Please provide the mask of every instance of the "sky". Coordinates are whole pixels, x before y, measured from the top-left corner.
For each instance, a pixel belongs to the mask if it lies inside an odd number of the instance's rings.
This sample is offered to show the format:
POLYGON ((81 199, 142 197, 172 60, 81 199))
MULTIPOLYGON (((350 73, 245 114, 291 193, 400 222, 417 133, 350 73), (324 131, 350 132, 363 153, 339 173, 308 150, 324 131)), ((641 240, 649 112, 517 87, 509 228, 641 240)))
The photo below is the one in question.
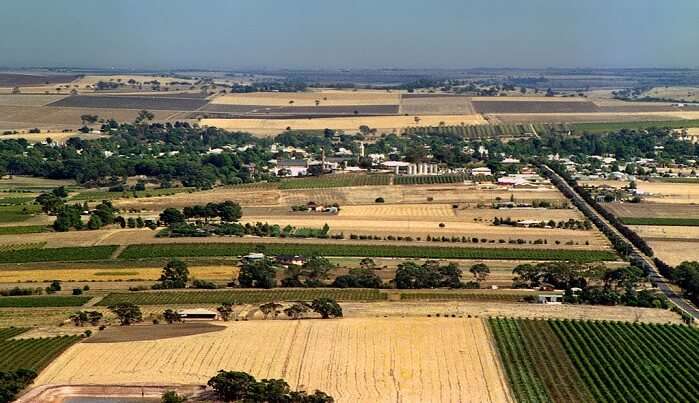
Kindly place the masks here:
POLYGON ((294 69, 374 68, 567 67, 699 67, 699 0, 303 0, 0 0, 0 66, 13 67, 56 66, 150 69, 194 68, 227 69, 289 68, 294 69))

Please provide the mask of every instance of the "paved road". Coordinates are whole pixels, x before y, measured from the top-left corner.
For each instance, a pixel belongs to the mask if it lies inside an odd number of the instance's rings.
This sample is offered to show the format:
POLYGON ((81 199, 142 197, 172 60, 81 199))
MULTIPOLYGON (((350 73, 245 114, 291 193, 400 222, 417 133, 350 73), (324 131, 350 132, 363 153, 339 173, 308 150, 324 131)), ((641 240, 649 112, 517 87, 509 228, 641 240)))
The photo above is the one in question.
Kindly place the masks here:
POLYGON ((650 273, 649 278, 654 281, 660 291, 664 293, 670 301, 693 318, 695 321, 699 321, 699 310, 688 301, 673 291, 671 287, 668 285, 669 281, 661 275, 657 267, 652 259, 643 253, 593 208, 561 177, 557 173, 544 164, 543 166, 551 175, 560 179, 561 183, 575 195, 576 201, 587 207, 588 212, 583 212, 587 214, 593 214, 597 217, 612 231, 632 245, 633 251, 632 256, 640 259, 645 262, 650 273))

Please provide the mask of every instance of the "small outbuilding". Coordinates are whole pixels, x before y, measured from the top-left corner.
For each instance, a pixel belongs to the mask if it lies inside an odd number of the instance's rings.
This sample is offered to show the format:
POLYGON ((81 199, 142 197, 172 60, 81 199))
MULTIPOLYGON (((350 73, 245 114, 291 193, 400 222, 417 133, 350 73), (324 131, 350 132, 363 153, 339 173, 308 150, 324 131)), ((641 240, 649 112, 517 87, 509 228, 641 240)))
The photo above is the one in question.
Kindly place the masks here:
POLYGON ((218 320, 219 316, 218 312, 212 311, 206 309, 200 308, 196 308, 194 309, 188 309, 177 311, 180 317, 183 322, 192 320, 211 321, 218 320))
POLYGON ((542 294, 538 295, 538 303, 543 304, 553 304, 557 305, 562 304, 563 300, 563 295, 559 294, 542 294))

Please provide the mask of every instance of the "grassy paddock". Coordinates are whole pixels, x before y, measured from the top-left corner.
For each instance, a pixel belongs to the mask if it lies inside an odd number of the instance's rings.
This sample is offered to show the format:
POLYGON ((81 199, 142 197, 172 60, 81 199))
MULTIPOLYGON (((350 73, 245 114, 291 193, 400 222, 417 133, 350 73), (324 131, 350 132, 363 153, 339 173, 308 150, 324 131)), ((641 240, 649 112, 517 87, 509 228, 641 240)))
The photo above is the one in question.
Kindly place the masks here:
POLYGON ((110 245, 106 246, 76 247, 23 249, 6 251, 0 254, 0 263, 17 263, 40 262, 80 261, 99 260, 109 259, 111 255, 117 248, 117 246, 110 245))
POLYGON ((685 218, 668 218, 646 217, 621 217, 620 219, 624 224, 629 225, 644 225, 667 226, 699 226, 699 219, 685 218))
POLYGON ((178 193, 189 192, 194 192, 196 188, 167 188, 165 189, 150 189, 142 191, 126 191, 120 192, 98 191, 85 191, 71 197, 71 200, 76 201, 96 201, 117 199, 124 198, 142 198, 173 195, 178 193))
POLYGON ((108 295, 97 304, 101 306, 107 306, 118 303, 129 302, 139 305, 202 304, 218 304, 228 302, 244 303, 249 304, 262 303, 274 301, 306 301, 324 297, 331 298, 341 301, 373 301, 386 299, 386 294, 374 289, 332 289, 328 288, 312 289, 291 289, 277 288, 279 289, 261 290, 182 291, 133 292, 127 293, 112 293, 108 295))
POLYGON ((235 243, 215 244, 160 244, 130 245, 119 255, 119 259, 131 259, 175 257, 239 256, 258 251, 271 255, 307 255, 318 254, 323 256, 342 257, 348 256, 361 257, 438 258, 443 259, 483 259, 544 260, 597 261, 616 260, 616 255, 609 251, 534 249, 474 248, 389 245, 308 244, 254 243, 235 243))
POLYGON ((0 297, 0 308, 23 308, 46 307, 76 307, 84 304, 91 299, 91 297, 85 296, 8 296, 4 297, 0 297))

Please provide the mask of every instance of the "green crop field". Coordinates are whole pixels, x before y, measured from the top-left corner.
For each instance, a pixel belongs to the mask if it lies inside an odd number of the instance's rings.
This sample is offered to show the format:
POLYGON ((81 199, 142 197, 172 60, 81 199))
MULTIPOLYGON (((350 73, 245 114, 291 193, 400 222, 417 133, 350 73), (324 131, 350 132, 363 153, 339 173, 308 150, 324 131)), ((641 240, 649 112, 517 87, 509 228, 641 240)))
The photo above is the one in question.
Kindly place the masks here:
POLYGON ((668 226, 699 226, 699 219, 685 218, 669 218, 647 217, 621 217, 620 219, 624 224, 631 225, 645 225, 668 226))
POLYGON ((31 217, 33 214, 37 214, 41 211, 38 205, 28 204, 26 205, 18 205, 0 206, 0 223, 4 223, 19 222, 24 221, 31 217))
POLYGON ((32 196, 9 196, 0 198, 0 206, 22 205, 23 204, 32 203, 36 198, 32 196))
POLYGON ((118 257, 122 259, 159 258, 170 257, 200 257, 223 256, 240 256, 259 251, 269 255, 318 255, 334 257, 393 257, 416 258, 472 259, 556 260, 583 261, 597 261, 616 260, 616 255, 609 251, 538 249, 471 248, 422 246, 370 245, 342 244, 322 244, 236 243, 212 244, 159 244, 129 245, 118 257))
POLYGON ((280 182, 279 189, 302 189, 325 188, 342 187, 361 186, 384 185, 390 185, 391 175, 359 175, 345 174, 343 175, 333 175, 318 177, 291 179, 285 179, 280 182))
POLYGON ((109 259, 111 255, 117 248, 117 246, 111 246, 74 247, 52 248, 38 248, 18 249, 6 251, 0 254, 0 263, 15 263, 38 262, 75 261, 100 260, 109 259))
POLYGON ((80 337, 74 336, 60 336, 62 337, 25 339, 15 340, 0 340, 0 371, 12 371, 22 368, 37 371, 41 370, 63 351, 80 339, 80 337))
POLYGON ((120 192, 98 191, 85 191, 71 197, 71 200, 78 201, 96 201, 117 199, 124 198, 142 198, 173 195, 178 193, 189 192, 194 192, 196 188, 190 188, 185 187, 181 188, 149 189, 142 191, 126 191, 120 192))
POLYGON ((0 308, 18 308, 53 307, 64 307, 81 306, 91 299, 91 297, 85 296, 0 296, 0 308))
POLYGON ((373 301, 386 299, 386 294, 374 289, 337 289, 322 288, 318 289, 282 289, 260 290, 186 291, 131 292, 127 293, 111 293, 101 300, 97 305, 106 306, 124 302, 128 302, 140 305, 166 305, 189 304, 218 304, 228 302, 251 304, 275 301, 308 301, 318 298, 331 298, 341 301, 373 301))
POLYGON ((21 328, 11 327, 9 328, 0 328, 0 341, 3 341, 9 339, 18 335, 25 332, 26 331, 30 329, 26 328, 21 328))
POLYGON ((25 226, 16 226, 0 227, 0 235, 15 234, 22 234, 37 233, 46 232, 50 229, 45 225, 29 225, 25 226))
POLYGON ((699 331, 685 326, 675 325, 637 324, 618 322, 595 322, 589 321, 490 319, 489 324, 493 333, 504 368, 517 400, 521 402, 547 402, 551 401, 572 402, 646 402, 669 401, 686 402, 695 401, 699 388, 699 331))

